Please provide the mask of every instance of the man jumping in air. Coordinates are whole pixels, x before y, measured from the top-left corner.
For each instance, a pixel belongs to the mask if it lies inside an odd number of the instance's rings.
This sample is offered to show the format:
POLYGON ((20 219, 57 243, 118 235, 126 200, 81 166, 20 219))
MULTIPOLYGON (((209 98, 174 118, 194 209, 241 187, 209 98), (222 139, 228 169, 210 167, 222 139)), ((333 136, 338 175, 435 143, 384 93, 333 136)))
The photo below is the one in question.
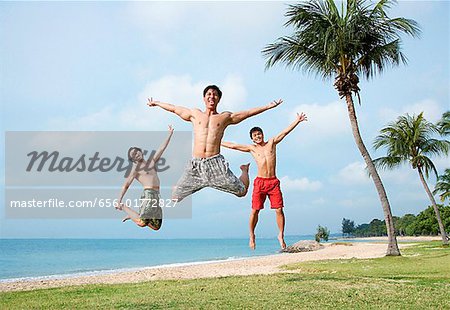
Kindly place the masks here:
POLYGON ((133 162, 133 167, 123 186, 118 199, 118 203, 116 209, 125 211, 127 215, 122 221, 132 220, 137 225, 141 227, 148 227, 154 230, 159 230, 162 224, 162 210, 160 204, 160 181, 156 169, 157 163, 160 158, 167 147, 173 134, 173 128, 169 124, 168 132, 168 136, 151 158, 145 161, 144 155, 141 149, 137 147, 131 147, 128 151, 128 159, 133 162), (145 188, 140 198, 140 209, 138 213, 122 202, 124 195, 135 178, 145 188))
POLYGON ((275 101, 265 106, 239 112, 217 112, 217 106, 222 96, 221 90, 215 85, 208 85, 203 92, 203 99, 205 107, 205 111, 183 107, 148 99, 148 106, 153 107, 157 106, 167 111, 175 114, 185 121, 191 122, 193 126, 194 136, 193 158, 186 167, 185 171, 177 183, 172 194, 172 199, 180 201, 186 197, 200 190, 205 187, 211 187, 223 191, 231 193, 239 197, 245 196, 247 192, 249 184, 248 168, 249 164, 240 166, 242 173, 238 179, 229 168, 229 164, 220 153, 220 144, 224 134, 225 129, 230 125, 235 125, 250 117, 258 114, 275 107, 282 103, 282 100, 275 101))
POLYGON ((264 201, 268 195, 271 204, 271 208, 276 210, 276 218, 279 231, 278 239, 282 250, 286 247, 284 239, 284 233, 285 219, 283 209, 284 205, 279 180, 276 176, 276 147, 300 122, 308 120, 304 113, 298 114, 295 121, 280 133, 276 136, 264 141, 264 135, 261 128, 255 127, 250 130, 250 137, 254 143, 253 145, 244 145, 227 142, 222 142, 222 146, 244 152, 250 152, 256 162, 258 170, 258 174, 254 181, 254 185, 252 197, 252 209, 249 222, 250 230, 250 238, 249 245, 251 249, 255 249, 255 230, 258 220, 259 211, 264 208, 264 201))

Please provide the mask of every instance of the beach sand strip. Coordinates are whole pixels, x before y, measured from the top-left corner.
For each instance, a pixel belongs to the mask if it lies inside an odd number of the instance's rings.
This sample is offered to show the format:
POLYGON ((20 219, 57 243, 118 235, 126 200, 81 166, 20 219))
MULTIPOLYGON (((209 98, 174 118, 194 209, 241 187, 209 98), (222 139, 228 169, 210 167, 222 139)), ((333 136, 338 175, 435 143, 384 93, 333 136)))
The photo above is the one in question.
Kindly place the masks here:
MULTIPOLYGON (((265 256, 222 261, 210 262, 172 266, 149 267, 131 271, 119 271, 105 274, 89 275, 52 279, 39 278, 0 283, 0 291, 17 291, 91 284, 108 284, 131 283, 159 280, 191 279, 232 276, 265 275, 277 273, 296 272, 283 270, 281 266, 300 262, 333 259, 348 259, 353 258, 364 259, 381 257, 385 256, 387 245, 385 239, 379 238, 365 242, 357 242, 346 244, 325 244, 324 248, 313 252, 291 253, 284 253, 265 256)), ((401 248, 407 246, 406 244, 398 244, 401 248)), ((423 238, 416 241, 432 240, 423 238)))

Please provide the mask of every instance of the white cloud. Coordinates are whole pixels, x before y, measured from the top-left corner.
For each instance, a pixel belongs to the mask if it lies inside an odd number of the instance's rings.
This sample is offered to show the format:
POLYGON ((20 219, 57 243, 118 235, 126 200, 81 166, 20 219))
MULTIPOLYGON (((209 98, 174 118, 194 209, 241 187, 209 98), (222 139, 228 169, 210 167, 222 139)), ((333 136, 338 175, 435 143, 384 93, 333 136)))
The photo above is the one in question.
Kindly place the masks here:
MULTIPOLYGON (((146 102, 148 97, 152 97, 157 100, 183 106, 192 108, 196 107, 201 109, 204 107, 203 100, 203 91, 206 86, 213 83, 209 81, 203 81, 193 82, 189 75, 176 76, 166 76, 156 81, 152 81, 145 86, 143 90, 138 96, 138 102, 146 102)), ((243 80, 240 76, 231 74, 226 76, 224 80, 219 85, 223 93, 223 99, 219 102, 218 111, 229 110, 236 110, 245 102, 247 94, 243 80)))
POLYGON ((394 184, 406 186, 416 183, 416 181, 419 181, 419 176, 416 170, 414 170, 406 164, 402 166, 392 170, 384 170, 378 169, 379 174, 382 179, 394 184))
POLYGON ((355 185, 359 184, 364 185, 370 182, 370 178, 365 169, 366 167, 365 163, 361 162, 354 162, 349 164, 340 170, 337 175, 330 177, 330 181, 336 184, 355 185))
POLYGON ((412 116, 413 115, 417 115, 422 112, 424 112, 424 116, 428 121, 435 122, 439 120, 444 112, 438 103, 431 99, 425 99, 418 102, 406 105, 399 109, 394 109, 390 107, 384 107, 379 110, 379 115, 383 122, 387 123, 395 121, 398 117, 407 113, 412 116))
POLYGON ((202 92, 205 86, 210 83, 204 81, 194 82, 193 83, 191 75, 172 75, 164 76, 157 80, 151 81, 145 85, 142 91, 137 95, 137 101, 146 104, 148 98, 153 97, 153 99, 177 105, 180 105, 193 108, 198 106, 202 101, 202 92))
POLYGON ((103 130, 110 129, 114 130, 117 125, 117 117, 114 113, 112 107, 107 106, 98 111, 80 116, 71 116, 61 117, 50 119, 49 123, 49 127, 54 130, 103 130))
POLYGON ((312 181, 305 177, 300 179, 292 179, 288 176, 283 176, 285 177, 280 178, 282 189, 285 191, 316 191, 322 188, 322 183, 319 181, 312 181))
MULTIPOLYGON (((53 128, 60 130, 151 130, 166 130, 168 124, 174 124, 175 130, 191 130, 191 126, 180 120, 174 115, 156 107, 151 108, 147 106, 147 98, 153 97, 153 99, 173 104, 192 108, 196 107, 202 109, 204 108, 203 99, 203 88, 212 83, 207 81, 202 81, 194 82, 191 76, 187 75, 169 75, 150 82, 145 85, 142 91, 138 93, 133 103, 128 104, 114 112, 111 107, 106 107, 98 111, 77 117, 68 116, 52 120, 49 125, 53 128)), ((219 111, 242 109, 242 106, 246 99, 246 91, 243 80, 239 75, 229 75, 219 84, 224 94, 223 99, 219 104, 219 111)))
POLYGON ((243 80, 240 76, 236 75, 228 75, 223 82, 220 87, 223 92, 223 98, 219 105, 221 111, 223 110, 236 111, 242 109, 242 105, 244 104, 247 97, 247 92, 244 86, 243 80))
POLYGON ((336 101, 325 105, 313 104, 301 104, 293 108, 292 113, 294 116, 298 113, 303 112, 307 115, 308 121, 304 123, 304 132, 302 135, 315 137, 315 140, 327 137, 333 137, 344 134, 347 134, 351 132, 347 114, 346 106, 341 102, 336 101))

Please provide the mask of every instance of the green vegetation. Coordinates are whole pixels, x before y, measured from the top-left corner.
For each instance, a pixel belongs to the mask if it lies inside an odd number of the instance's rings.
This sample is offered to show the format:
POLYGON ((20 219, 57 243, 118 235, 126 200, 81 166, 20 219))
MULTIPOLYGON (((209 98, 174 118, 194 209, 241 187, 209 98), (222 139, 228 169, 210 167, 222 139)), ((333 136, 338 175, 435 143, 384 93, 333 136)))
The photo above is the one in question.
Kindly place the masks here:
POLYGON ((378 158, 373 161, 377 168, 388 169, 393 169, 399 167, 404 163, 408 163, 412 169, 417 170, 420 179, 434 209, 440 232, 443 244, 448 245, 448 241, 445 228, 443 224, 439 210, 434 197, 426 181, 431 173, 438 177, 437 170, 430 156, 447 156, 450 148, 450 141, 433 138, 432 136, 440 133, 438 126, 424 119, 423 112, 418 115, 411 116, 408 114, 399 117, 396 121, 389 124, 381 130, 379 135, 375 138, 373 145, 376 150, 382 148, 386 150, 387 155, 383 157, 378 158))
POLYGON ((388 255, 400 255, 394 232, 391 208, 381 179, 361 136, 354 105, 354 95, 360 100, 360 78, 369 79, 391 67, 406 62, 406 58, 402 51, 402 35, 417 37, 420 32, 420 26, 413 20, 400 17, 390 18, 388 11, 396 1, 388 0, 380 0, 375 2, 363 0, 349 0, 338 3, 333 0, 311 0, 289 5, 286 15, 287 19, 285 26, 293 29, 292 35, 278 38, 275 42, 266 46, 262 52, 266 60, 266 69, 278 64, 283 64, 287 67, 303 70, 320 76, 324 79, 334 78, 334 84, 339 96, 345 100, 353 135, 356 145, 366 164, 377 191, 383 211, 388 234, 388 255))
POLYGON ((444 112, 441 119, 437 124, 438 127, 441 135, 444 136, 450 136, 450 111, 445 111, 447 112, 444 112))
MULTIPOLYGON (((428 208, 421 212, 416 216, 412 214, 407 214, 402 217, 393 216, 396 235, 405 236, 432 235, 438 235, 440 231, 433 206, 429 206, 428 208)), ((344 218, 342 224, 342 231, 345 236, 365 237, 380 236, 386 236, 386 227, 384 222, 378 219, 374 219, 368 224, 366 223, 354 226, 354 222, 344 218)), ((437 205, 439 211, 442 219, 443 225, 446 231, 450 231, 450 206, 437 205)))
POLYGON ((315 236, 315 240, 318 242, 322 241, 320 240, 328 241, 330 233, 330 231, 326 228, 328 227, 322 227, 320 224, 317 228, 317 232, 315 236))
POLYGON ((110 285, 92 285, 19 292, 0 293, 0 309, 241 309, 318 309, 322 308, 345 309, 448 309, 450 305, 448 294, 450 287, 450 249, 441 247, 438 242, 426 242, 403 250, 403 256, 359 260, 355 259, 308 262, 286 266, 291 273, 263 276, 231 277, 208 279, 169 281, 156 281, 134 284, 110 285))
POLYGON ((352 236, 355 229, 355 222, 349 219, 343 218, 342 223, 342 233, 344 237, 347 237, 352 236))
POLYGON ((439 196, 442 203, 446 200, 444 199, 450 199, 450 169, 445 169, 445 170, 444 174, 439 176, 436 184, 435 189, 433 192, 434 195, 439 194, 439 196))

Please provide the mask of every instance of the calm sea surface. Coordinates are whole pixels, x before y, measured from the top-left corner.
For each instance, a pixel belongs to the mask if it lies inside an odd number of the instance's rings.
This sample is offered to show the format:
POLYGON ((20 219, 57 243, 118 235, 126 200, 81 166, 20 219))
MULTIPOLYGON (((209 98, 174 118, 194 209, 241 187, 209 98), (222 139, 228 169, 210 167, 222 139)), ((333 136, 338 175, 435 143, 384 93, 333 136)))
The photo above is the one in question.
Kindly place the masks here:
MULTIPOLYGON (((267 239, 261 238, 257 240, 257 250, 251 251, 248 247, 248 239, 240 239, 0 239, 0 280, 35 277, 56 276, 65 276, 82 273, 88 273, 107 272, 120 269, 127 269, 174 264, 231 259, 279 253, 279 245, 276 239, 267 239)), ((288 245, 300 240, 312 240, 313 236, 287 236, 285 241, 288 245)))

